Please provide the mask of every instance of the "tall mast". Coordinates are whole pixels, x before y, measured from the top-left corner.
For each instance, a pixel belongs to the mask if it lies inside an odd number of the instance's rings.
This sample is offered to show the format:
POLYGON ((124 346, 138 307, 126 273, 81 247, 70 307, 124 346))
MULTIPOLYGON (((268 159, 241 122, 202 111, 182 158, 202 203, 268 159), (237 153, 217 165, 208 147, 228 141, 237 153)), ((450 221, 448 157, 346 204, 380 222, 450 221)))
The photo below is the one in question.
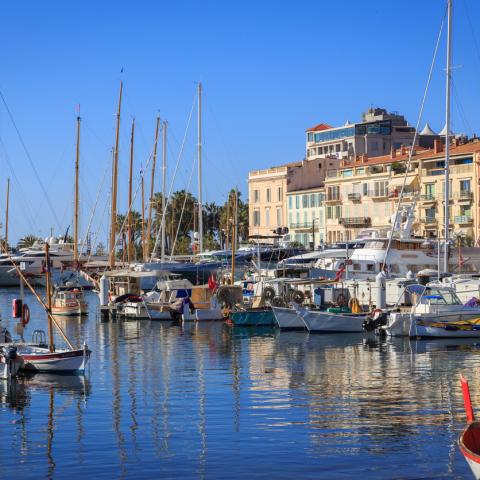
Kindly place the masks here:
POLYGON ((235 255, 237 247, 237 219, 238 211, 237 213, 238 195, 238 191, 239 190, 235 189, 234 197, 233 212, 232 238, 232 256, 231 279, 231 285, 233 285, 235 280, 235 255))
POLYGON ((134 139, 135 125, 135 121, 133 118, 132 121, 130 151, 129 179, 128 204, 128 258, 128 263, 131 263, 133 259, 133 247, 134 245, 132 231, 132 181, 133 169, 134 147, 134 139))
POLYGON ((198 168, 198 225, 199 247, 199 253, 203 253, 203 219, 202 212, 203 214, 202 191, 202 85, 200 82, 198 85, 198 137, 197 146, 198 168))
POLYGON ((450 196, 449 173, 449 154, 450 147, 449 143, 450 137, 450 106, 451 84, 451 59, 452 55, 451 51, 452 35, 451 29, 452 25, 452 0, 447 0, 448 18, 447 41, 446 85, 446 110, 445 155, 445 172, 444 207, 445 227, 444 238, 445 236, 444 257, 444 272, 447 273, 449 267, 448 260, 449 220, 449 204, 450 196))
POLYGON ((81 117, 77 115, 77 135, 76 148, 75 171, 75 187, 74 210, 74 235, 73 242, 74 240, 73 251, 73 257, 75 268, 78 268, 79 253, 78 252, 78 238, 79 234, 78 230, 79 208, 79 166, 80 144, 80 129, 81 117))
POLYGON ((167 195, 166 182, 167 160, 167 132, 168 122, 164 120, 163 124, 162 135, 162 209, 161 232, 161 260, 164 261, 165 254, 166 232, 166 215, 167 195))
POLYGON ((49 246, 48 242, 45 242, 45 253, 46 273, 47 307, 48 311, 47 315, 48 319, 48 326, 49 348, 50 352, 54 352, 53 326, 51 313, 52 311, 52 296, 51 292, 50 271, 50 263, 49 246))
POLYGON ((142 206, 141 227, 142 250, 143 254, 143 261, 145 262, 147 257, 146 256, 145 232, 145 199, 144 178, 144 173, 142 169, 141 180, 141 184, 142 206))
POLYGON ((118 166, 119 142, 120 118, 123 87, 123 82, 120 80, 120 88, 117 114, 116 135, 112 174, 112 188, 111 211, 111 222, 110 245, 110 268, 115 269, 115 253, 116 221, 117 212, 116 208, 117 198, 117 188, 118 166))
POLYGON ((154 198, 154 183, 156 163, 157 150, 158 138, 160 122, 160 118, 161 117, 157 116, 156 123, 155 136, 152 167, 151 176, 150 194, 148 216, 146 238, 146 250, 145 261, 150 255, 151 230, 152 224, 152 211, 154 198))
POLYGON ((10 180, 8 177, 7 180, 6 201, 5 227, 5 251, 8 252, 8 232, 9 212, 9 196, 10 184, 10 180))

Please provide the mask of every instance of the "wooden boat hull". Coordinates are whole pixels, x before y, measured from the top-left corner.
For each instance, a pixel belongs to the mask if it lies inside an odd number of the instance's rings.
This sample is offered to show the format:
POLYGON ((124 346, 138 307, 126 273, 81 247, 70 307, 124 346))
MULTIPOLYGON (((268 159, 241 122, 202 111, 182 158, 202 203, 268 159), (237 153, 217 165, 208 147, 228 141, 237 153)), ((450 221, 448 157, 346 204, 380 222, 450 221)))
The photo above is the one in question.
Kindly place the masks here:
POLYGON ((459 439, 459 447, 473 474, 477 480, 480 480, 480 422, 472 422, 464 429, 459 439))
POLYGON ((309 332, 316 333, 358 333, 363 332, 363 324, 366 319, 366 314, 351 314, 333 313, 325 311, 321 311, 301 309, 299 310, 299 314, 302 318, 309 332))
POLYGON ((52 306, 52 315, 71 316, 75 316, 88 315, 88 308, 86 304, 82 305, 59 307, 52 306))
POLYGON ((301 317, 297 313, 294 309, 282 307, 271 307, 274 314, 275 320, 280 329, 285 330, 305 330, 306 328, 305 324, 301 317))
POLYGON ((19 353, 22 357, 24 361, 24 370, 29 371, 56 373, 83 373, 91 353, 89 349, 70 350, 66 350, 51 352, 46 348, 31 346, 19 347, 19 353))
POLYGON ((275 321, 274 316, 272 310, 258 309, 250 309, 252 310, 239 311, 231 313, 230 317, 235 325, 242 326, 275 326, 275 321))

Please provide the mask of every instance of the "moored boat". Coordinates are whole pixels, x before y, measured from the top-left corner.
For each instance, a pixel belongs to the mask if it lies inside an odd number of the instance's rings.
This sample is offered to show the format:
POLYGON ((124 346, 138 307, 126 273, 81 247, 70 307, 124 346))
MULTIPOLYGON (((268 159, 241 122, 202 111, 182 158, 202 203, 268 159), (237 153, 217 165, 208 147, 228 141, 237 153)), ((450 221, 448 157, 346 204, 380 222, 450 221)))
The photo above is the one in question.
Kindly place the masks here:
POLYGON ((0 347, 0 379, 9 380, 15 376, 24 365, 24 361, 22 357, 18 352, 16 346, 12 345, 5 345, 0 347))
POLYGON ((272 310, 274 315, 275 320, 279 328, 283 330, 305 330, 306 327, 304 322, 295 309, 291 308, 283 307, 278 307, 272 306, 272 310))
POLYGON ((303 320, 309 332, 316 333, 350 333, 363 332, 363 324, 367 317, 366 313, 360 313, 334 312, 333 309, 323 310, 309 310, 296 306, 298 314, 303 320))
POLYGON ((468 382, 462 375, 461 380, 462 390, 467 420, 467 425, 460 435, 459 442, 459 447, 461 452, 468 464, 475 478, 478 480, 480 479, 480 422, 475 421, 470 395, 468 382))
POLYGON ((88 306, 85 300, 83 288, 79 285, 78 285, 69 282, 63 285, 56 286, 55 289, 52 300, 52 314, 55 315, 69 316, 88 315, 88 306))
POLYGON ((230 314, 230 317, 235 326, 274 326, 275 322, 273 312, 271 308, 267 307, 265 308, 251 308, 243 310, 238 310, 230 314))

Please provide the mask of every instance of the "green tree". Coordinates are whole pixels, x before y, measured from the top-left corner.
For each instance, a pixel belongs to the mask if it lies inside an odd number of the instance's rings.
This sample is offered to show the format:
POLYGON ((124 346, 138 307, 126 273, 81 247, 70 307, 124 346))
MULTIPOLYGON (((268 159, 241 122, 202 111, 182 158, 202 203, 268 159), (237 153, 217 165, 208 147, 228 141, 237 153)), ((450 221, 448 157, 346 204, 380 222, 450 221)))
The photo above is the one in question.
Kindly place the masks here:
POLYGON ((41 241, 40 237, 35 236, 35 235, 30 234, 23 237, 18 241, 17 246, 18 249, 25 248, 29 248, 33 246, 35 242, 40 241, 41 241))

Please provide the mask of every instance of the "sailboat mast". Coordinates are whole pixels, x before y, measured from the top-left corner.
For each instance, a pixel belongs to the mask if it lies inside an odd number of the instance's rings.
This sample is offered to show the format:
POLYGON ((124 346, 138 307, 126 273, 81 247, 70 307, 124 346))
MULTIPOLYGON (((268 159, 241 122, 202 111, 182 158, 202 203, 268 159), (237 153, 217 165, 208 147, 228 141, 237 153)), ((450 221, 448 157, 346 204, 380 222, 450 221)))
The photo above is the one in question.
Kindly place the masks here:
POLYGON ((237 247, 237 227, 238 205, 238 191, 236 188, 234 195, 233 215, 232 236, 232 257, 231 280, 231 285, 233 285, 235 280, 235 255, 237 247))
POLYGON ((162 135, 162 209, 161 232, 161 260, 164 261, 165 255, 166 231, 166 217, 167 195, 166 181, 167 161, 167 134, 168 122, 164 120, 163 124, 162 135))
POLYGON ((145 233, 145 199, 144 178, 144 173, 142 169, 141 181, 141 185, 142 205, 141 230, 142 248, 143 256, 143 260, 145 263, 146 259, 146 254, 145 233))
POLYGON ((445 242, 444 251, 444 272, 448 273, 449 266, 448 259, 449 253, 448 249, 449 231, 449 209, 450 192, 449 173, 450 133, 450 107, 451 85, 451 59, 452 55, 451 51, 452 37, 452 0, 447 0, 448 18, 447 41, 446 81, 446 110, 445 143, 445 170, 444 207, 445 227, 444 238, 445 242))
POLYGON ((134 245, 132 233, 132 181, 133 169, 134 147, 135 121, 133 118, 132 121, 130 151, 129 179, 128 204, 128 248, 128 263, 131 263, 133 260, 133 247, 134 245))
POLYGON ((7 178, 6 202, 5 225, 5 251, 9 252, 8 251, 8 232, 9 212, 9 198, 10 182, 10 178, 7 178))
POLYGON ((146 241, 146 250, 145 261, 150 255, 151 230, 152 226, 152 211, 154 198, 154 185, 156 162, 157 150, 158 138, 160 123, 160 118, 158 115, 156 121, 155 137, 152 164, 151 179, 150 192, 149 205, 147 226, 146 241))
POLYGON ((52 311, 52 299, 51 288, 50 267, 49 244, 45 241, 45 246, 46 280, 47 306, 48 312, 47 316, 48 318, 48 326, 49 348, 50 352, 54 351, 53 326, 51 313, 52 311))
POLYGON ((202 85, 203 84, 199 83, 198 88, 198 137, 197 146, 198 168, 198 225, 199 247, 199 253, 203 253, 203 217, 202 188, 202 85))
POLYGON ((76 148, 75 171, 75 187, 74 210, 74 220, 73 257, 75 268, 78 268, 79 253, 78 252, 78 238, 79 234, 78 230, 79 208, 79 166, 80 144, 80 131, 81 117, 77 115, 77 131, 76 148))
POLYGON ((120 85, 119 99, 117 115, 116 134, 115 148, 114 152, 112 180, 112 188, 111 211, 111 221, 110 244, 110 268, 115 269, 115 253, 116 221, 117 211, 116 207, 117 201, 117 188, 118 166, 119 142, 120 118, 123 87, 123 83, 121 80, 120 85))

